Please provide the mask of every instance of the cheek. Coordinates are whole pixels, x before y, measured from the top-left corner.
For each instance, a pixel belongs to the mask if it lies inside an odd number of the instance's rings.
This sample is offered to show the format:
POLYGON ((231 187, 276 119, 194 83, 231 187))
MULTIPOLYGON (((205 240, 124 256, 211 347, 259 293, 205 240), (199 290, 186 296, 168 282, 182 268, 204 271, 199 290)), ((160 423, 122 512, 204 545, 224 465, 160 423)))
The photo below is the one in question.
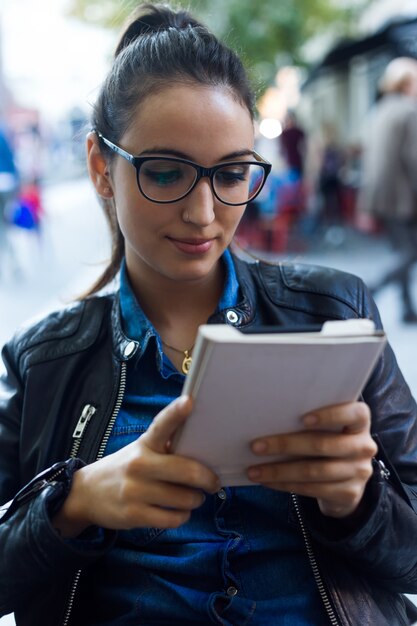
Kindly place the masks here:
POLYGON ((136 249, 140 249, 147 245, 152 239, 153 232, 156 230, 155 225, 150 224, 147 214, 143 212, 136 202, 128 203, 127 197, 123 202, 116 205, 116 210, 118 223, 126 242, 132 247, 136 249))
POLYGON ((244 213, 245 207, 227 207, 222 209, 222 217, 221 221, 224 228, 231 231, 235 231, 244 213))
POLYGON ((125 184, 123 187, 119 185, 114 196, 116 208, 117 218, 121 229, 126 238, 135 238, 141 235, 141 232, 148 231, 157 228, 156 222, 158 217, 153 206, 148 206, 150 203, 140 196, 138 190, 132 185, 125 184))
POLYGON ((117 218, 120 228, 126 239, 129 239, 132 234, 137 228, 138 214, 133 203, 129 204, 127 198, 123 199, 123 201, 118 201, 116 197, 116 210, 117 218))
POLYGON ((113 169, 112 174, 113 191, 117 217, 120 227, 125 236, 132 232, 141 220, 142 208, 142 198, 137 187, 134 168, 126 167, 122 158, 113 169))

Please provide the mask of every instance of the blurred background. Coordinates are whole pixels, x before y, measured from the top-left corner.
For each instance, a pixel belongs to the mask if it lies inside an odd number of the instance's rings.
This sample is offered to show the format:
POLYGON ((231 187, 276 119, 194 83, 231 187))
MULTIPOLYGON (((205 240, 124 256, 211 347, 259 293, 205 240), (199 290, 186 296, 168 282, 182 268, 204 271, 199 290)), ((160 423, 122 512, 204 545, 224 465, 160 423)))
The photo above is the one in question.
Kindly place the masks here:
MULTIPOLYGON (((392 248, 384 226, 359 208, 358 197, 364 182, 363 155, 368 139, 368 116, 380 98, 379 81, 389 60, 402 56, 417 58, 417 1, 411 0, 272 0, 188 0, 183 3, 243 56, 257 89, 259 114, 256 124, 256 149, 273 163, 273 173, 258 202, 249 206, 237 235, 238 245, 258 257, 319 263, 351 271, 371 284, 397 262, 397 252, 392 248)), ((20 325, 76 298, 98 275, 110 251, 106 225, 86 175, 84 145, 92 102, 110 63, 119 28, 136 3, 130 0, 0 0, 0 344, 4 343, 20 325)), ((417 345, 417 324, 402 321, 399 288, 393 284, 375 294, 383 322, 410 387, 417 394, 417 366, 413 347, 417 345)), ((411 278, 412 295, 417 303, 417 277, 413 267, 411 278)), ((15 623, 10 616, 0 620, 2 626, 15 623)))

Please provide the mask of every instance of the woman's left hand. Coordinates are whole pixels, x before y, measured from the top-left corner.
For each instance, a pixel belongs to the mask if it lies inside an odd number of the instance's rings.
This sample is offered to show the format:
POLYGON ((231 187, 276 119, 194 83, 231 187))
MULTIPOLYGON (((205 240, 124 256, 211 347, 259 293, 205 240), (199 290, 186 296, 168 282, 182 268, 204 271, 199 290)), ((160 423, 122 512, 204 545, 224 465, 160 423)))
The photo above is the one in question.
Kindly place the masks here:
POLYGON ((353 513, 361 501, 367 483, 372 474, 372 458, 377 454, 377 447, 370 434, 371 415, 369 407, 364 402, 354 402, 317 410, 303 418, 305 429, 299 432, 265 437, 252 442, 252 451, 259 456, 274 455, 284 455, 285 459, 281 461, 267 462, 248 468, 248 477, 255 482, 274 489, 316 498, 320 509, 323 514, 331 517, 342 518, 353 513))

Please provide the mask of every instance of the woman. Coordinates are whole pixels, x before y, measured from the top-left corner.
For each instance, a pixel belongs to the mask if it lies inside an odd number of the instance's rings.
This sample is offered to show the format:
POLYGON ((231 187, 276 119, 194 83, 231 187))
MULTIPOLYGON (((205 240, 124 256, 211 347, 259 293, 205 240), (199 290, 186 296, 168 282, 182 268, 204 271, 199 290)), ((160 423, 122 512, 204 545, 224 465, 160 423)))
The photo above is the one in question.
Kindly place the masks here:
POLYGON ((70 309, 51 315, 27 332, 16 336, 3 351, 7 371, 0 396, 0 495, 5 504, 1 521, 0 604, 3 613, 15 611, 18 625, 191 624, 370 624, 391 626, 410 623, 402 593, 417 591, 417 520, 412 503, 416 479, 416 406, 388 347, 364 390, 364 401, 320 409, 304 419, 306 428, 302 433, 269 437, 252 443, 260 464, 248 469, 254 487, 224 488, 210 469, 193 460, 169 453, 169 441, 191 410, 191 398, 180 397, 198 326, 206 321, 253 328, 267 324, 297 325, 353 317, 371 317, 380 325, 378 314, 359 278, 322 268, 286 265, 246 264, 227 250, 247 202, 257 195, 269 171, 269 164, 254 152, 252 93, 240 60, 186 12, 145 5, 134 15, 117 48, 115 61, 96 103, 87 149, 89 175, 103 203, 114 238, 111 263, 87 297, 70 309), (114 295, 94 295, 120 272, 120 287, 114 295), (289 461, 268 464, 263 455, 285 451, 289 461))

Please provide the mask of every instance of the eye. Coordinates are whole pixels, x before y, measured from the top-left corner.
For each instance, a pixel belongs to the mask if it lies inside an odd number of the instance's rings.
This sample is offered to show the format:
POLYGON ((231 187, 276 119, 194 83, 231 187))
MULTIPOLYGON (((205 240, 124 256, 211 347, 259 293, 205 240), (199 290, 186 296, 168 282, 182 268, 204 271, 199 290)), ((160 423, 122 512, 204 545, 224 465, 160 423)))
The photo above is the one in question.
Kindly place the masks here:
POLYGON ((217 183, 226 186, 233 186, 242 183, 246 182, 248 179, 249 169, 250 165, 246 164, 233 165, 227 166, 217 170, 215 177, 217 183))
POLYGON ((141 174, 142 177, 146 178, 148 184, 153 184, 159 186, 173 185, 183 178, 183 169, 177 164, 164 161, 151 161, 142 165, 141 174))

